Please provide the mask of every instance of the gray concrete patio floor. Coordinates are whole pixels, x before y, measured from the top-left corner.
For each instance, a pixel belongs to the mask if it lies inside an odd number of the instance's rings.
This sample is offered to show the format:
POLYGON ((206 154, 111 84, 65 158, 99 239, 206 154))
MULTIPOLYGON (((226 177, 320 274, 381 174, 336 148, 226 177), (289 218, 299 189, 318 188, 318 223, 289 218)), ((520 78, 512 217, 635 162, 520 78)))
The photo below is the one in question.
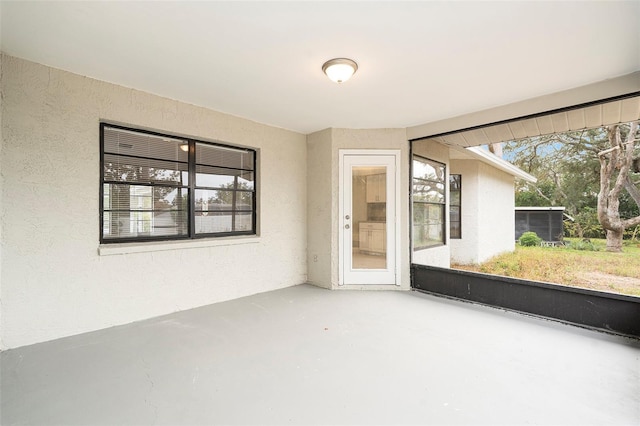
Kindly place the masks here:
POLYGON ((25 424, 91 425, 96 424, 463 424, 576 424, 640 424, 640 342, 496 309, 457 302, 413 292, 330 291, 304 285, 222 303, 123 326, 2 352, 1 425, 25 424))

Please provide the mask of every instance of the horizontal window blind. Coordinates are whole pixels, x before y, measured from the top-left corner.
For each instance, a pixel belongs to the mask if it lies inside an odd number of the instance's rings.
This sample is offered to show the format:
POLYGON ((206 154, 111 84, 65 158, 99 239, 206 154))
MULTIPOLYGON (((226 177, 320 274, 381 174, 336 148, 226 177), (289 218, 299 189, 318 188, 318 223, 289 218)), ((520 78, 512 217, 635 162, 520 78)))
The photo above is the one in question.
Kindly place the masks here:
POLYGON ((106 124, 101 124, 101 227, 100 238, 102 243, 196 238, 234 235, 255 234, 256 218, 256 154, 255 150, 178 137, 106 124))

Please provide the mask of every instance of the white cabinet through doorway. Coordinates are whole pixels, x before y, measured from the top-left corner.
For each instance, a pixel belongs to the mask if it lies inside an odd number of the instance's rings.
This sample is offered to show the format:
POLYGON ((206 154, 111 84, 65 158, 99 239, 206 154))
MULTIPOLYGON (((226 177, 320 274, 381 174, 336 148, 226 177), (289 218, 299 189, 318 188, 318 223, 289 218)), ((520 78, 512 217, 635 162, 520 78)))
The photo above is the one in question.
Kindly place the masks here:
POLYGON ((361 222, 359 225, 359 250, 362 252, 376 254, 384 254, 386 251, 386 223, 366 222, 361 222))
POLYGON ((376 174, 374 175, 370 175, 366 177, 366 203, 386 202, 386 174, 376 174))

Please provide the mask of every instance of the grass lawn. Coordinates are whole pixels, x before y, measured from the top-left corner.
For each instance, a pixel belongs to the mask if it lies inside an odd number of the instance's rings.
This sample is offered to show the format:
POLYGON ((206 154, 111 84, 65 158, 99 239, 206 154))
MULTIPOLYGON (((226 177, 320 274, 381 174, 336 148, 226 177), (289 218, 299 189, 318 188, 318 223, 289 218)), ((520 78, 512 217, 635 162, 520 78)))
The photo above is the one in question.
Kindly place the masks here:
POLYGON ((452 265, 452 268, 532 280, 541 281, 631 295, 640 297, 640 242, 630 243, 626 242, 622 253, 610 253, 605 251, 605 240, 590 240, 601 251, 584 251, 563 247, 522 247, 517 245, 515 252, 499 255, 480 265, 452 265))

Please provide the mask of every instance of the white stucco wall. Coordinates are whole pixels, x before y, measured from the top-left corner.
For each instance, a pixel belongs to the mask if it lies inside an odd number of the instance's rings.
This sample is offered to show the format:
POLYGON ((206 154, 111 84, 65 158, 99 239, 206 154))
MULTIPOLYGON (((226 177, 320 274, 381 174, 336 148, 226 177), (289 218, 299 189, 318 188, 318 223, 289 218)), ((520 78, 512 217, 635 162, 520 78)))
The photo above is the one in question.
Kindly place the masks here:
MULTIPOLYGON (((413 143, 413 153, 422 157, 442 163, 446 165, 446 198, 445 213, 448 225, 449 200, 449 196, 448 192, 449 188, 448 182, 449 176, 449 148, 434 141, 427 140, 417 141, 413 143)), ((440 246, 432 247, 419 250, 412 253, 412 263, 422 265, 441 267, 450 267, 450 255, 449 230, 447 225, 445 235, 445 244, 440 246)))
POLYGON ((400 286, 352 285, 339 285, 339 218, 339 149, 361 149, 400 150, 401 162, 400 178, 402 188, 408 180, 409 166, 409 146, 404 129, 371 129, 365 130, 332 128, 309 135, 307 139, 308 149, 308 200, 309 221, 308 226, 309 282, 326 288, 337 289, 395 290, 399 289, 406 290, 410 288, 409 262, 409 248, 408 195, 405 191, 401 193, 400 236, 400 261, 398 266, 400 286), (326 182, 327 176, 331 182, 326 182), (329 256, 328 262, 324 257, 329 256))
MULTIPOLYGON (((2 127, 4 108, 5 108, 2 92, 1 78, 3 71, 4 55, 0 54, 0 331, 3 324, 3 310, 1 294, 2 296, 2 254, 4 242, 3 237, 4 220, 3 219, 3 189, 4 175, 1 160, 4 156, 3 150, 4 146, 3 139, 3 125, 2 127)), ((1 330, 0 333, 0 351, 2 348, 1 330)), ((0 11, 2 6, 0 4, 0 11)))
POLYGON ((450 239, 452 263, 465 264, 476 264, 481 263, 500 253, 514 250, 514 207, 515 203, 514 188, 514 177, 476 160, 451 160, 451 174, 460 174, 462 178, 462 239, 450 239))
POLYGON ((478 236, 479 246, 477 263, 481 263, 498 254, 515 250, 515 215, 514 211, 515 205, 514 177, 506 173, 480 162, 479 166, 478 193, 478 210, 479 231, 478 236))
POLYGON ((194 106, 10 57, 2 56, 2 88, 1 207, 2 256, 0 260, 1 305, 0 348, 5 349, 89 331, 305 282, 307 269, 306 248, 306 176, 307 146, 305 136, 194 106), (173 134, 256 148, 259 160, 259 238, 232 239, 227 246, 204 242, 154 245, 159 250, 106 256, 99 254, 99 124, 101 120, 173 134))
POLYGON ((333 182, 331 173, 332 161, 332 129, 327 129, 307 136, 307 164, 308 168, 307 193, 307 205, 308 283, 325 288, 331 288, 331 272, 334 267, 332 253, 337 250, 337 246, 332 246, 333 234, 338 231, 332 227, 332 186, 333 182))

